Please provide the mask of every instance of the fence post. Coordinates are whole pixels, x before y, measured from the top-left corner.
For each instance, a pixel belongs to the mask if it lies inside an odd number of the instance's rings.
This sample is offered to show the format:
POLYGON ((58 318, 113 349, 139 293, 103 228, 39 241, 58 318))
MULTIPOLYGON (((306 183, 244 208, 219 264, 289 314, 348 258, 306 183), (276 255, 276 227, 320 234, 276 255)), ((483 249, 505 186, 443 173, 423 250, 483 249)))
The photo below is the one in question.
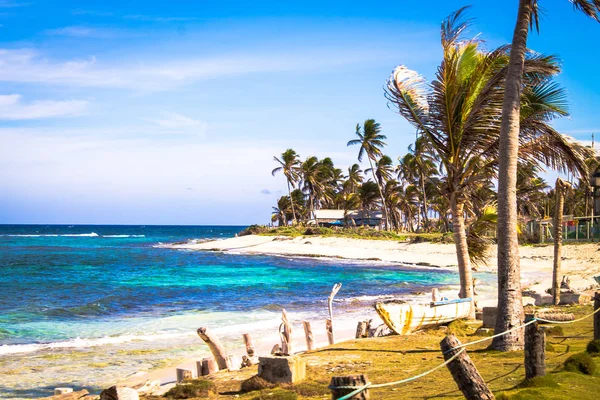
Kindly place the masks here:
POLYGON ((247 355, 251 358, 253 357, 255 352, 254 347, 251 336, 249 333, 245 333, 244 335, 243 333, 243 339, 245 344, 247 355))
POLYGON ((307 351, 310 351, 314 349, 314 336, 312 330, 311 325, 309 321, 303 321, 303 325, 305 333, 305 337, 307 346, 307 351))
MULTIPOLYGON (((332 377, 330 384, 331 394, 331 399, 336 400, 345 395, 346 395, 363 386, 370 383, 366 375, 356 375, 337 377, 332 377), (342 387, 354 387, 352 388, 340 388, 342 387)), ((369 390, 367 389, 351 397, 352 400, 369 400, 370 398, 369 390)))
MULTIPOLYGON (((537 322, 535 322, 525 327, 524 348, 524 362, 526 377, 526 379, 531 379, 538 376, 543 376, 546 374, 545 369, 545 344, 546 340, 545 333, 542 329, 540 329, 537 322)), ((527 315, 525 321, 528 322, 533 319, 533 315, 527 315)))
MULTIPOLYGON (((594 314, 594 339, 596 340, 600 340, 600 312, 596 312, 596 314, 594 314)), ((600 307, 600 292, 595 292, 594 301, 594 311, 598 310, 600 307)))
MULTIPOLYGON (((493 394, 479 373, 476 367, 464 350, 463 352, 447 365, 458 387, 464 395, 466 400, 494 400, 495 398, 493 394)), ((461 350, 455 348, 462 344, 454 335, 448 335, 441 341, 440 346, 446 361, 461 350)))

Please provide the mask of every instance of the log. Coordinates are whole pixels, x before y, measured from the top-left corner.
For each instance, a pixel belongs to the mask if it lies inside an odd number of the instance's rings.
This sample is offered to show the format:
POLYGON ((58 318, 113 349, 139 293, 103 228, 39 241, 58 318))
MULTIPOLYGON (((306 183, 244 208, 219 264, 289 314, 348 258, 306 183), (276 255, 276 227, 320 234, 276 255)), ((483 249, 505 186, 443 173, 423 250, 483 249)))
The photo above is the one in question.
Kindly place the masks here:
POLYGON ((312 330, 311 325, 309 321, 303 321, 303 325, 305 333, 305 337, 307 346, 307 351, 310 351, 314 349, 314 336, 312 330))
MULTIPOLYGON (((345 395, 346 395, 363 386, 370 383, 366 375, 362 374, 360 375, 352 375, 348 376, 332 377, 330 384, 331 396, 332 400, 336 400, 345 395), (345 389, 340 387, 353 387, 356 389, 345 389)), ((370 396, 368 388, 350 398, 350 399, 357 400, 366 400, 370 399, 370 396)))
MULTIPOLYGON (((570 313, 542 313, 537 315, 538 318, 544 319, 552 321, 571 321, 575 320, 575 318, 574 314, 570 313)), ((545 323, 542 321, 540 321, 540 323, 545 323)))
POLYGON ((357 339, 364 338, 368 336, 368 332, 367 327, 368 322, 366 321, 359 321, 357 325, 356 333, 355 338, 357 339))
POLYGON ((217 337, 213 335, 206 327, 200 327, 197 332, 199 336, 203 339, 210 349, 215 359, 220 370, 227 369, 229 368, 227 354, 224 348, 217 337))
POLYGON ((219 368, 217 363, 214 358, 210 357, 205 357, 207 358, 202 359, 202 361, 197 362, 198 376, 204 376, 209 375, 215 373, 219 371, 219 368))
POLYGON ((326 319, 326 329, 328 340, 329 345, 330 345, 334 344, 334 340, 333 327, 332 321, 330 319, 326 319))
POLYGON ((52 396, 47 397, 37 400, 77 400, 89 395, 89 392, 84 389, 80 391, 76 391, 60 394, 56 394, 52 396))
MULTIPOLYGON (((448 364, 447 367, 451 373, 457 385, 467 400, 491 400, 495 399, 493 394, 479 373, 475 365, 464 350, 460 355, 448 364)), ((448 335, 440 342, 440 347, 444 355, 444 359, 448 360, 461 350, 459 349, 454 349, 462 344, 454 335, 448 335)))
MULTIPOLYGON (((594 324, 593 322, 594 330, 594 339, 596 340, 600 340, 600 311, 599 311, 594 314, 594 324)), ((600 307, 600 292, 596 292, 594 298, 594 311, 597 311, 600 307)))
POLYGON ((249 333, 245 333, 244 335, 243 333, 243 339, 246 347, 246 351, 249 357, 252 358, 254 355, 254 347, 252 341, 252 339, 249 333))
POLYGON ((280 333, 281 343, 281 352, 285 355, 292 355, 292 326, 288 318, 287 313, 284 308, 282 310, 282 322, 279 329, 280 333))
MULTIPOLYGON (((546 339, 544 330, 540 329, 537 322, 535 322, 525 327, 524 348, 524 363, 526 375, 526 379, 531 379, 536 377, 545 375, 545 353, 546 339)), ((534 315, 530 315, 526 318, 526 322, 530 321, 534 315)))
POLYGON ((176 379, 178 383, 182 382, 186 380, 190 380, 193 379, 193 374, 191 370, 187 369, 177 368, 176 371, 176 379))
POLYGON ((328 298, 329 323, 331 325, 327 329, 328 334, 329 344, 334 344, 335 340, 333 326, 333 300, 335 296, 341 288, 342 284, 337 282, 333 287, 331 293, 328 298))

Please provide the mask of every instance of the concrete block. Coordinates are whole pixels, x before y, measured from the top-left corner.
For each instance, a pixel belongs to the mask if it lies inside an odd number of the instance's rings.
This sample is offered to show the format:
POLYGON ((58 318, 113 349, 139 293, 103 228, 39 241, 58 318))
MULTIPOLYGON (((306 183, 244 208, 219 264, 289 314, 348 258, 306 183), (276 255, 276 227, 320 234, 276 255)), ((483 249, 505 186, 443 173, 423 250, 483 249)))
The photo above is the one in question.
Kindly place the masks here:
POLYGON ((302 359, 296 356, 270 356, 266 357, 259 357, 258 376, 272 383, 296 383, 305 379, 306 375, 306 362, 302 359))
POLYGON ((497 307, 483 307, 483 327, 488 328, 493 328, 495 327, 497 312, 497 307))
POLYGON ((560 305, 579 304, 586 304, 588 303, 592 300, 591 296, 583 294, 573 293, 561 293, 560 298, 560 305))
POLYGON ((100 400, 139 400, 139 395, 137 390, 128 387, 120 386, 113 386, 109 388, 104 390, 100 394, 100 400))

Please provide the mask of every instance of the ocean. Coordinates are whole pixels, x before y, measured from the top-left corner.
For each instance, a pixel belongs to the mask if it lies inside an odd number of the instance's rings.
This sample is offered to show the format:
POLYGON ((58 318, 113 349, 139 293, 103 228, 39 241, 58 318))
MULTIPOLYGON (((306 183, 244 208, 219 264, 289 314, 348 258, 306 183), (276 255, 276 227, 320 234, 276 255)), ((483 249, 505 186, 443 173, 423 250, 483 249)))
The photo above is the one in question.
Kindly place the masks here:
MULTIPOLYGON (((283 307, 301 332, 301 320, 323 321, 327 312, 327 298, 334 283, 343 283, 334 305, 337 321, 357 321, 373 315, 372 306, 375 300, 396 297, 426 301, 432 287, 456 287, 459 280, 456 272, 441 269, 419 268, 379 262, 352 262, 319 258, 296 258, 178 250, 167 247, 171 243, 232 237, 244 228, 236 226, 168 226, 0 225, 0 376, 0 398, 21 398, 51 395, 54 387, 64 386, 99 391, 120 379, 154 369, 175 365, 181 360, 208 355, 208 350, 196 333, 199 327, 206 326, 219 335, 230 351, 242 353, 242 333, 251 333, 258 345, 271 347, 275 342, 283 307)), ((493 279, 482 275, 479 280, 493 279)))

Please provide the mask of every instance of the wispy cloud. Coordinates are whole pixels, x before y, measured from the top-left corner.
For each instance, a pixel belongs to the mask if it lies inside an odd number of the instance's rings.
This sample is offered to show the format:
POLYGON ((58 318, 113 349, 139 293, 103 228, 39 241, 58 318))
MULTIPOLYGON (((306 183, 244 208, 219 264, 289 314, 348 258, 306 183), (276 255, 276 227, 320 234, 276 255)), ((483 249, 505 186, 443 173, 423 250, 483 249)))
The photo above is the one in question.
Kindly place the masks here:
POLYGON ((198 133, 204 133, 207 128, 207 124, 203 122, 183 115, 178 113, 172 112, 163 112, 162 114, 163 118, 159 119, 151 120, 160 127, 167 130, 178 131, 186 130, 187 131, 192 130, 198 133))
POLYGON ((82 26, 67 26, 67 27, 45 30, 43 33, 50 36, 63 36, 85 38, 107 38, 116 36, 116 32, 109 30, 93 28, 82 26))
POLYGON ((104 17, 113 16, 114 14, 115 13, 106 11, 90 10, 80 9, 76 9, 71 11, 72 16, 73 15, 82 15, 99 16, 104 17))
POLYGON ((135 15, 127 15, 123 17, 126 19, 143 21, 154 22, 185 22, 196 21, 200 19, 196 17, 169 17, 157 16, 137 14, 135 15))
POLYGON ((18 94, 12 94, 10 95, 0 95, 0 120, 27 120, 48 118, 77 116, 83 114, 86 110, 88 105, 88 101, 76 100, 66 100, 62 101, 46 100, 39 100, 27 104, 22 102, 22 96, 18 94))
POLYGON ((158 91, 171 89, 196 81, 234 76, 238 77, 256 73, 301 72, 332 70, 341 66, 368 62, 372 64, 376 60, 388 62, 392 56, 388 52, 329 49, 317 49, 294 53, 232 54, 209 58, 190 57, 164 61, 150 60, 135 64, 112 64, 102 63, 93 56, 83 60, 54 61, 31 49, 0 49, 0 81, 10 82, 56 84, 83 87, 99 87, 131 89, 141 91, 158 91))
POLYGON ((0 0, 0 8, 10 8, 23 7, 31 5, 31 3, 13 1, 9 0, 0 0))

